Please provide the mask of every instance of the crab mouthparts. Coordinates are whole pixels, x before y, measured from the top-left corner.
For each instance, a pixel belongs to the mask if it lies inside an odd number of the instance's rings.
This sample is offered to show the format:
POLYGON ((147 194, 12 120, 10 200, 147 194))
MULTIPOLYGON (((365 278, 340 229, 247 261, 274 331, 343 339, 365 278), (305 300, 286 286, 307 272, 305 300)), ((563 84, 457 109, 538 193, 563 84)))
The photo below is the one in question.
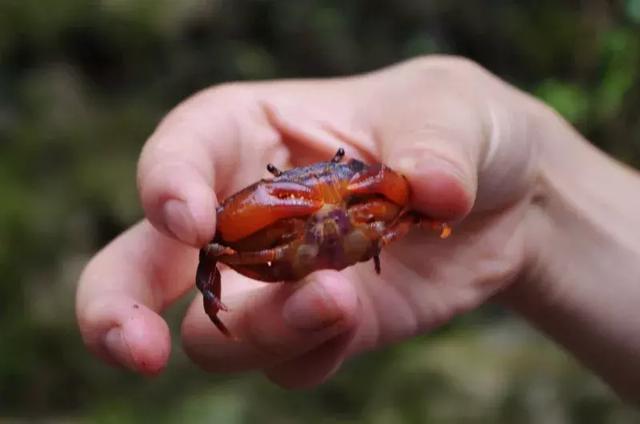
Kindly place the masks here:
POLYGON ((341 240, 350 232, 351 226, 348 218, 345 212, 338 208, 325 205, 321 210, 317 212, 308 230, 308 239, 318 246, 333 246, 341 240))

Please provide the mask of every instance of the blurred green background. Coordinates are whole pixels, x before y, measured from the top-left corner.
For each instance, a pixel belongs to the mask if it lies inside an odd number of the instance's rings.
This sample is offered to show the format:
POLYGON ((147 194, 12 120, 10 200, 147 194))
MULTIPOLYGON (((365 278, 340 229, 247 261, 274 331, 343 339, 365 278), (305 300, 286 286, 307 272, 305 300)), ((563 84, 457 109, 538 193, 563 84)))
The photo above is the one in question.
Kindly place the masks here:
MULTIPOLYGON (((185 359, 176 336, 170 365, 162 376, 149 380, 106 367, 89 355, 79 339, 73 316, 74 286, 84 263, 100 247, 142 216, 135 189, 135 164, 141 146, 163 114, 182 99, 205 86, 229 80, 341 75, 370 70, 421 54, 446 53, 467 55, 508 81, 549 102, 595 144, 633 166, 640 168, 640 0, 601 1, 595 0, 518 2, 502 0, 482 1, 280 1, 128 0, 78 1, 7 0, 0 3, 0 317, 0 418, 85 422, 192 422, 333 423, 354 422, 377 423, 639 423, 640 416, 620 403, 607 388, 573 360, 518 319, 491 305, 461 318, 432 335, 353 360, 329 383, 311 392, 285 392, 257 376, 216 376, 203 373, 185 359)), ((185 302, 167 312, 175 330, 185 302)))

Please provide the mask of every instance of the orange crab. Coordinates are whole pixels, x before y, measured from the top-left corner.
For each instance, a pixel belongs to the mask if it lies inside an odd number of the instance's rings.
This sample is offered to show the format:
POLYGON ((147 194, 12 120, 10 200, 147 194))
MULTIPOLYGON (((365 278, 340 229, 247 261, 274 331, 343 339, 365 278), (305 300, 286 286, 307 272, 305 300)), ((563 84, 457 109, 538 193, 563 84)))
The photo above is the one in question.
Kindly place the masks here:
POLYGON ((217 208, 217 226, 214 240, 200 250, 195 286, 203 293, 205 311, 219 330, 229 337, 230 333, 217 315, 220 310, 227 311, 226 306, 221 301, 221 275, 216 265, 219 261, 247 277, 267 282, 297 281, 315 270, 326 269, 341 270, 356 263, 373 259, 376 272, 380 273, 379 253, 384 246, 406 235, 412 225, 426 222, 439 229, 441 238, 449 236, 450 228, 447 224, 434 221, 408 209, 410 189, 404 177, 382 164, 369 165, 354 159, 341 163, 345 153, 341 147, 331 160, 280 172, 272 163, 266 168, 275 178, 260 180, 229 197, 217 208))

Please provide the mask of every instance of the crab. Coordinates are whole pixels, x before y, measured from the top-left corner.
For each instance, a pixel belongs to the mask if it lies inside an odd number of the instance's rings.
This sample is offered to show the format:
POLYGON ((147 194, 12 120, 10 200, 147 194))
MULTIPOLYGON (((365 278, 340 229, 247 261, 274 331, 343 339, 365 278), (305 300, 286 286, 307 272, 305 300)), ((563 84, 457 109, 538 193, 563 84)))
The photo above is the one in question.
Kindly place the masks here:
POLYGON ((233 337, 218 316, 218 312, 229 310, 221 300, 221 275, 217 266, 219 262, 250 278, 266 282, 294 282, 317 270, 326 269, 340 270, 360 262, 373 260, 376 273, 381 273, 379 254, 386 245, 405 236, 412 226, 426 223, 439 230, 441 239, 447 237, 452 230, 447 224, 430 219, 409 209, 410 189, 405 177, 380 163, 368 165, 354 158, 343 164, 345 152, 341 147, 331 160, 283 171, 268 163, 267 168, 274 178, 261 180, 228 197, 217 209, 217 225, 214 239, 200 250, 198 267, 196 273, 196 286, 203 293, 204 310, 218 329, 226 336, 233 337))

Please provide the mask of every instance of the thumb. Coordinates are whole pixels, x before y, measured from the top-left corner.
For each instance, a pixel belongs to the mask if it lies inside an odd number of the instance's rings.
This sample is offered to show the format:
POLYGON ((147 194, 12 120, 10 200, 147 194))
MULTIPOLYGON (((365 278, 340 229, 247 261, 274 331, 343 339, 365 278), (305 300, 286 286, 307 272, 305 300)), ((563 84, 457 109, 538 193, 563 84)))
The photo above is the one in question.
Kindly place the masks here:
POLYGON ((406 176, 411 186, 413 207, 434 218, 444 220, 457 220, 469 213, 475 202, 478 183, 478 173, 482 155, 487 154, 488 140, 492 133, 492 124, 487 113, 486 98, 478 96, 474 74, 467 71, 468 67, 446 58, 431 58, 422 60, 411 61, 383 72, 368 80, 368 87, 372 94, 365 98, 368 102, 366 110, 367 121, 380 143, 381 161, 406 176), (370 101, 371 96, 378 101, 370 101))
POLYGON ((408 179, 412 192, 411 201, 414 208, 433 218, 448 221, 461 219, 470 212, 474 203, 477 187, 477 180, 476 161, 467 147, 470 143, 458 140, 452 134, 438 134, 434 132, 430 132, 422 137, 415 136, 397 143, 395 148, 388 151, 389 158, 382 158, 391 168, 402 174, 408 179))

